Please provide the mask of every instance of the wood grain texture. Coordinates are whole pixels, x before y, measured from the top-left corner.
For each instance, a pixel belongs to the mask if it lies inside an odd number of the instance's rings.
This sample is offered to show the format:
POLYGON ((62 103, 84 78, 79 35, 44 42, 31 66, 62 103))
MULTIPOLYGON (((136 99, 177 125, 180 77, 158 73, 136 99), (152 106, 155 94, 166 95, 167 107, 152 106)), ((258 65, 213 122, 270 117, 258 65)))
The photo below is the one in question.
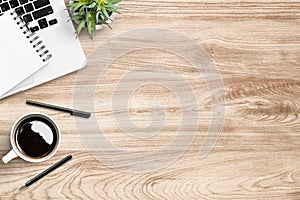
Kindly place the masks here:
MULTIPOLYGON (((119 129, 114 120, 114 113, 111 106, 112 91, 118 80, 133 67, 143 64, 163 64, 177 70, 189 81, 197 97, 198 109, 201 115, 197 134, 188 150, 177 160, 167 167, 147 173, 127 173, 110 168, 97 160, 85 148, 81 142, 77 128, 75 118, 59 112, 46 110, 25 105, 25 99, 31 99, 71 107, 73 103, 73 93, 77 72, 0 101, 0 158, 10 149, 9 134, 12 125, 19 116, 34 111, 43 112, 53 117, 59 125, 62 132, 62 142, 58 153, 50 160, 37 164, 29 163, 16 159, 6 165, 0 163, 0 199, 207 199, 211 200, 224 199, 271 199, 296 200, 300 199, 300 82, 300 1, 294 0, 250 0, 246 1, 236 0, 215 0, 211 1, 201 0, 185 0, 181 1, 161 0, 124 1, 121 5, 127 9, 112 24, 113 30, 105 29, 97 32, 97 36, 92 42, 85 32, 79 36, 87 56, 108 39, 124 32, 140 28, 161 28, 176 31, 189 37, 206 50, 216 65, 224 81, 225 95, 218 97, 226 104, 226 115, 223 132, 213 150, 206 159, 198 159, 199 150, 205 138, 211 117, 210 94, 204 80, 192 69, 192 65, 183 59, 168 52, 145 49, 128 53, 111 64, 99 83, 95 96, 97 100, 94 114, 103 124, 102 130, 112 143, 127 151, 149 152, 159 150, 173 139, 180 125, 180 104, 174 100, 174 94, 164 87, 143 87, 138 90, 130 101, 129 114, 138 126, 145 127, 149 124, 149 111, 154 102, 164 106, 168 120, 161 132, 153 137, 143 140, 128 137, 119 129), (68 154, 74 155, 72 161, 20 193, 17 189, 27 180, 68 154)), ((129 163, 134 168, 134 161, 129 163)))

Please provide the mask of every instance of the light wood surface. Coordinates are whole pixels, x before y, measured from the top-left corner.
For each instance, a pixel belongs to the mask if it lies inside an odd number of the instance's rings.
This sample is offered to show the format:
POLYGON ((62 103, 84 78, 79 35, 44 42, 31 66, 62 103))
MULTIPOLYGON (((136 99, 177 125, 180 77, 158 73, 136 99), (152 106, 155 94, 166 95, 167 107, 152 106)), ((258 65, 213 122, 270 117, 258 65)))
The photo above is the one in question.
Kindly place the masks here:
MULTIPOLYGON (((139 28, 160 28, 172 30, 188 36, 205 49, 217 67, 223 79, 226 92, 225 96, 226 114, 223 131, 211 153, 204 159, 198 159, 199 151, 204 141, 211 116, 209 92, 203 79, 195 72, 187 61, 169 52, 147 49, 131 52, 113 62, 98 84, 95 96, 96 102, 94 115, 102 122, 103 132, 115 146, 128 151, 150 152, 159 150, 170 142, 180 127, 181 106, 176 100, 173 93, 165 87, 142 87, 133 95, 128 109, 133 121, 140 127, 145 127, 150 124, 149 110, 154 103, 158 103, 165 108, 167 122, 159 134, 147 139, 131 138, 120 130, 115 123, 111 106, 112 91, 118 80, 133 67, 143 64, 162 64, 174 68, 190 82, 197 98, 198 110, 201 114, 197 133, 191 145, 183 155, 168 166, 156 171, 144 173, 131 173, 112 169, 96 159, 85 148, 81 142, 74 117, 59 112, 41 109, 25 105, 25 100, 30 99, 69 107, 73 107, 73 93, 77 72, 0 101, 0 157, 6 154, 11 147, 9 141, 9 132, 16 119, 29 112, 37 111, 45 113, 53 117, 59 125, 62 133, 62 140, 60 148, 56 155, 49 160, 38 164, 28 163, 18 158, 5 165, 0 163, 0 199, 210 199, 274 199, 295 200, 300 199, 300 131, 299 119, 300 109, 300 1, 292 0, 251 0, 247 1, 233 0, 215 0, 211 1, 197 0, 172 1, 167 0, 131 0, 120 4, 127 9, 112 23, 113 30, 105 29, 98 32, 95 40, 91 41, 86 33, 79 35, 82 45, 87 56, 108 39, 122 33, 139 28), (18 191, 19 187, 32 177, 68 154, 74 155, 72 161, 23 191, 18 191)), ((134 161, 128 161, 129 167, 134 167, 134 161)), ((152 162, 164 162, 159 159, 152 162)))

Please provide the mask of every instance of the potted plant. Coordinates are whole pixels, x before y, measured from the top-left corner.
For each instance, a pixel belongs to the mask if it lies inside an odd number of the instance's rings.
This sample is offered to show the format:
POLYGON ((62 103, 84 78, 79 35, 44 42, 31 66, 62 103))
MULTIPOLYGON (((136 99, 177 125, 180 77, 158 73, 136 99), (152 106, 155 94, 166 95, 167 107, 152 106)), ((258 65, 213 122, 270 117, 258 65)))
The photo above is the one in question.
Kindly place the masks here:
POLYGON ((88 34, 93 38, 97 30, 102 29, 106 25, 110 27, 110 24, 114 19, 117 13, 119 13, 119 9, 123 9, 117 4, 123 0, 70 0, 68 7, 70 8, 71 17, 78 25, 76 31, 78 35, 83 28, 87 28, 88 34))

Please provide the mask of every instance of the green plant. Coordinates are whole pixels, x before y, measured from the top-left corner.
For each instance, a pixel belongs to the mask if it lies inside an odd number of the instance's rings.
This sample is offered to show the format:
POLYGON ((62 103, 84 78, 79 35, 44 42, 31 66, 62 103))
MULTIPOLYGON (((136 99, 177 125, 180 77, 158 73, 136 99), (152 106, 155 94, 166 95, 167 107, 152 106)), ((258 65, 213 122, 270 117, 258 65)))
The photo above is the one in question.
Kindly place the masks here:
POLYGON ((81 31, 83 27, 86 27, 88 32, 92 39, 95 34, 96 30, 96 25, 106 25, 110 27, 111 28, 107 21, 110 20, 110 16, 113 12, 115 13, 119 13, 119 9, 123 9, 121 7, 117 5, 118 3, 122 1, 123 0, 70 0, 70 2, 68 6, 70 10, 72 19, 78 22, 78 26, 76 30, 76 31, 78 35, 81 31))

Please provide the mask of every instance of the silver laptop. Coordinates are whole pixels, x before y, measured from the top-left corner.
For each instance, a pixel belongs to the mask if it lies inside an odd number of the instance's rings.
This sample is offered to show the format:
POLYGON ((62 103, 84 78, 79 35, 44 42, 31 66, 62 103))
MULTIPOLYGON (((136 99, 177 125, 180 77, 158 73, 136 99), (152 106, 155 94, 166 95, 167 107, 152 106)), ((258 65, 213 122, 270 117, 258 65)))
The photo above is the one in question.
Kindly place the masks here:
POLYGON ((0 14, 4 14, 7 12, 14 10, 19 14, 28 25, 29 29, 33 32, 37 32, 51 53, 52 57, 49 63, 44 67, 29 77, 2 96, 0 98, 6 97, 16 93, 33 87, 67 74, 82 68, 86 65, 87 61, 78 38, 76 39, 75 30, 69 16, 64 0, 0 0, 0 14))

